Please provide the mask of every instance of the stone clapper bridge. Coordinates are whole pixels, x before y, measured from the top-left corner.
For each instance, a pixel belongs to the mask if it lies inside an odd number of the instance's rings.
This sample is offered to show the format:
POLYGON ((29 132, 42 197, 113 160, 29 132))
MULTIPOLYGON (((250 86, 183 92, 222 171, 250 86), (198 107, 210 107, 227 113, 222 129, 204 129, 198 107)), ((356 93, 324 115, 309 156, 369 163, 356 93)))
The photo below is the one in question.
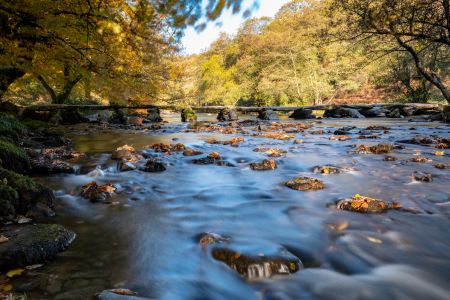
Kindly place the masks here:
MULTIPOLYGON (((314 118, 313 111, 324 111, 324 117, 347 117, 354 118, 377 117, 404 117, 423 114, 442 115, 444 120, 449 121, 449 110, 450 106, 439 104, 417 103, 386 103, 384 104, 344 104, 338 105, 330 104, 306 106, 293 106, 289 107, 285 106, 247 107, 239 106, 203 106, 191 107, 191 109, 197 112, 210 113, 217 113, 227 109, 245 113, 258 113, 260 118, 264 119, 263 112, 268 112, 272 113, 279 112, 293 112, 291 117, 295 119, 301 119, 314 118)), ((178 111, 182 111, 182 108, 174 105, 79 105, 49 104, 47 105, 36 105, 18 108, 21 113, 27 112, 69 110, 103 110, 126 109, 154 109, 178 111)))

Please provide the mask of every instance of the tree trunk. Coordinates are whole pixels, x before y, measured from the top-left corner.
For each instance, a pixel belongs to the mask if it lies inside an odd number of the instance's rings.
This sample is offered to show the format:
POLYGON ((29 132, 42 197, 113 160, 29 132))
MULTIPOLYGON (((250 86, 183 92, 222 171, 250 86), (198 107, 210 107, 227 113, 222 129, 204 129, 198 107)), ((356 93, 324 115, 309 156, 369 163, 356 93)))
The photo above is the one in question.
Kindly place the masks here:
POLYGON ((1 68, 0 69, 0 100, 2 99, 3 95, 14 81, 20 78, 25 75, 25 72, 17 68, 13 67, 3 67, 1 68))
POLYGON ((396 34, 395 37, 400 46, 404 48, 411 55, 414 60, 416 67, 421 75, 432 84, 439 89, 444 97, 449 104, 450 102, 450 92, 436 73, 431 70, 427 70, 422 64, 418 55, 412 46, 409 45, 405 42, 396 34))
POLYGON ((82 76, 80 75, 79 75, 75 78, 71 80, 66 81, 63 88, 61 93, 57 94, 53 88, 49 85, 41 75, 36 76, 47 91, 51 97, 52 101, 52 104, 63 104, 69 97, 74 86, 81 80, 82 76))

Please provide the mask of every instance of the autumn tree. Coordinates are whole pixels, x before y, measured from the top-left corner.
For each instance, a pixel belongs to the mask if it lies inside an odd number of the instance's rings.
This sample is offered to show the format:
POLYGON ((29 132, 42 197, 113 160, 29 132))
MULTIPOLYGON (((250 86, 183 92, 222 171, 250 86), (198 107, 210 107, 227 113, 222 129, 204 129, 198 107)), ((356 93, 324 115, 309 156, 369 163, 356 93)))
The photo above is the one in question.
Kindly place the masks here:
POLYGON ((329 9, 334 16, 333 23, 336 27, 336 35, 364 44, 370 53, 376 51, 393 52, 400 51, 408 53, 414 63, 418 73, 440 91, 445 99, 450 103, 450 92, 447 85, 449 73, 450 39, 450 5, 448 0, 376 0, 372 1, 360 0, 331 0, 329 9), (432 55, 436 63, 426 64, 432 55))

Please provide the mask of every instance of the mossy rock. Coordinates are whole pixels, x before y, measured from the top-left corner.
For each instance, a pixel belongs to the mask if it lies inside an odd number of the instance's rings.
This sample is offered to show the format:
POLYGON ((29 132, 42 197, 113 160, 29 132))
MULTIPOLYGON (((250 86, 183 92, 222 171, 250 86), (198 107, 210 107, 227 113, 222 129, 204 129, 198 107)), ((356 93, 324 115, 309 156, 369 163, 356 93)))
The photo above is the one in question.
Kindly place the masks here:
POLYGON ((27 135, 27 127, 21 123, 18 119, 11 115, 4 113, 0 112, 0 136, 3 138, 7 138, 15 142, 18 142, 25 135, 27 135))
POLYGON ((33 225, 27 225, 8 227, 2 232, 10 241, 0 244, 0 271, 5 271, 21 267, 25 267, 29 265, 44 263, 56 257, 57 253, 64 250, 75 238, 75 233, 66 229, 62 226, 57 224, 37 224, 33 225))
POLYGON ((295 190, 302 191, 317 190, 324 189, 325 185, 324 184, 321 180, 315 178, 305 177, 298 177, 294 179, 285 183, 285 186, 295 190))
POLYGON ((186 108, 181 110, 181 116, 182 122, 193 122, 197 121, 197 116, 195 112, 192 108, 186 108))
MULTIPOLYGON (((24 214, 22 215, 30 214, 32 210, 39 206, 49 210, 53 207, 54 195, 50 189, 36 182, 32 179, 28 177, 0 167, 0 180, 6 182, 8 187, 17 192, 18 200, 13 203, 16 214, 24 214)), ((12 191, 8 189, 10 193, 12 191)))
POLYGON ((15 208, 18 204, 18 196, 19 198, 17 191, 12 188, 1 181, 0 182, 0 222, 9 221, 15 216, 16 212, 15 208))
POLYGON ((0 166, 4 168, 12 170, 19 173, 28 173, 31 168, 30 160, 25 150, 8 141, 0 139, 0 166))
POLYGON ((24 119, 26 120, 22 120, 22 124, 24 125, 31 131, 46 132, 49 128, 49 127, 48 123, 40 120, 30 119, 24 119))
POLYGON ((109 123, 116 124, 126 124, 127 122, 127 118, 126 114, 123 109, 116 109, 118 108, 114 109, 112 115, 109 119, 109 123))

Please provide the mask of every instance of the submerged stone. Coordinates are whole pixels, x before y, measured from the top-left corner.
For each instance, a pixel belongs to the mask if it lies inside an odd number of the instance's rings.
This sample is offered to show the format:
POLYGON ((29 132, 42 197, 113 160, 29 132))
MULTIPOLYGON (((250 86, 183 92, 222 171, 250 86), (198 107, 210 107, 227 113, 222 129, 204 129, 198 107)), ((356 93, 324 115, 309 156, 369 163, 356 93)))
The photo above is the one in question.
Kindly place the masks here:
POLYGON ((398 209, 402 207, 398 203, 389 201, 381 200, 359 195, 356 195, 350 199, 339 200, 336 204, 336 206, 338 209, 356 212, 363 213, 380 213, 385 212, 390 209, 398 209))
POLYGON ((183 152, 183 155, 186 156, 195 156, 203 154, 203 152, 190 148, 186 148, 183 152))
POLYGON ((217 243, 230 241, 231 239, 230 237, 226 237, 219 234, 207 232, 200 235, 199 240, 199 244, 202 246, 204 246, 217 243))
POLYGON ((432 162, 432 159, 421 156, 417 156, 412 158, 411 159, 412 162, 421 163, 427 163, 432 162))
POLYGON ((108 184, 99 185, 94 181, 92 182, 87 184, 83 186, 82 185, 81 196, 91 201, 92 202, 104 202, 108 199, 114 194, 115 194, 116 189, 112 184, 106 183, 108 184))
POLYGON ((133 163, 129 162, 126 162, 122 161, 118 163, 117 168, 120 172, 124 172, 131 171, 136 169, 136 167, 133 163))
POLYGON ((34 224, 32 225, 25 225, 6 227, 2 234, 9 239, 7 243, 0 243, 0 271, 5 271, 21 267, 25 267, 30 265, 44 263, 56 257, 56 254, 68 247, 75 237, 75 233, 64 228, 63 226, 55 224, 34 224))
POLYGON ((334 166, 328 165, 324 166, 318 166, 313 169, 314 174, 315 173, 328 174, 337 174, 342 172, 343 171, 339 168, 334 166))
POLYGON ((206 157, 192 160, 192 163, 196 164, 205 165, 213 165, 224 166, 233 167, 235 166, 228 162, 223 160, 218 152, 212 152, 206 157))
POLYGON ((270 159, 266 159, 260 162, 251 163, 249 167, 253 170, 261 171, 268 170, 274 170, 277 168, 277 164, 275 160, 270 159))
POLYGON ((266 153, 269 157, 281 157, 287 154, 287 151, 282 149, 274 148, 257 148, 252 151, 257 152, 262 152, 266 153))
POLYGON ((388 155, 386 155, 383 160, 386 161, 396 161, 397 159, 396 157, 388 155))
POLYGON ((418 171, 414 171, 413 174, 413 179, 417 181, 427 182, 431 182, 433 180, 432 178, 432 174, 424 172, 418 171))
POLYGON ((266 253, 260 251, 253 253, 242 252, 228 248, 222 247, 217 247, 212 250, 212 256, 217 260, 223 262, 242 276, 249 280, 253 280, 269 278, 275 275, 288 275, 296 272, 303 268, 303 265, 299 258, 298 258, 283 248, 278 249, 275 253, 266 253))
POLYGON ((286 186, 292 189, 300 191, 317 190, 323 189, 325 187, 324 182, 320 180, 315 178, 307 177, 299 177, 285 183, 285 187, 286 186))
POLYGON ((376 154, 385 154, 391 152, 394 148, 394 146, 389 144, 378 144, 373 146, 359 145, 356 150, 356 153, 361 154, 371 154, 369 153, 376 154))
POLYGON ((148 159, 143 169, 142 170, 146 172, 162 172, 166 170, 166 169, 165 165, 161 162, 155 159, 148 159))

